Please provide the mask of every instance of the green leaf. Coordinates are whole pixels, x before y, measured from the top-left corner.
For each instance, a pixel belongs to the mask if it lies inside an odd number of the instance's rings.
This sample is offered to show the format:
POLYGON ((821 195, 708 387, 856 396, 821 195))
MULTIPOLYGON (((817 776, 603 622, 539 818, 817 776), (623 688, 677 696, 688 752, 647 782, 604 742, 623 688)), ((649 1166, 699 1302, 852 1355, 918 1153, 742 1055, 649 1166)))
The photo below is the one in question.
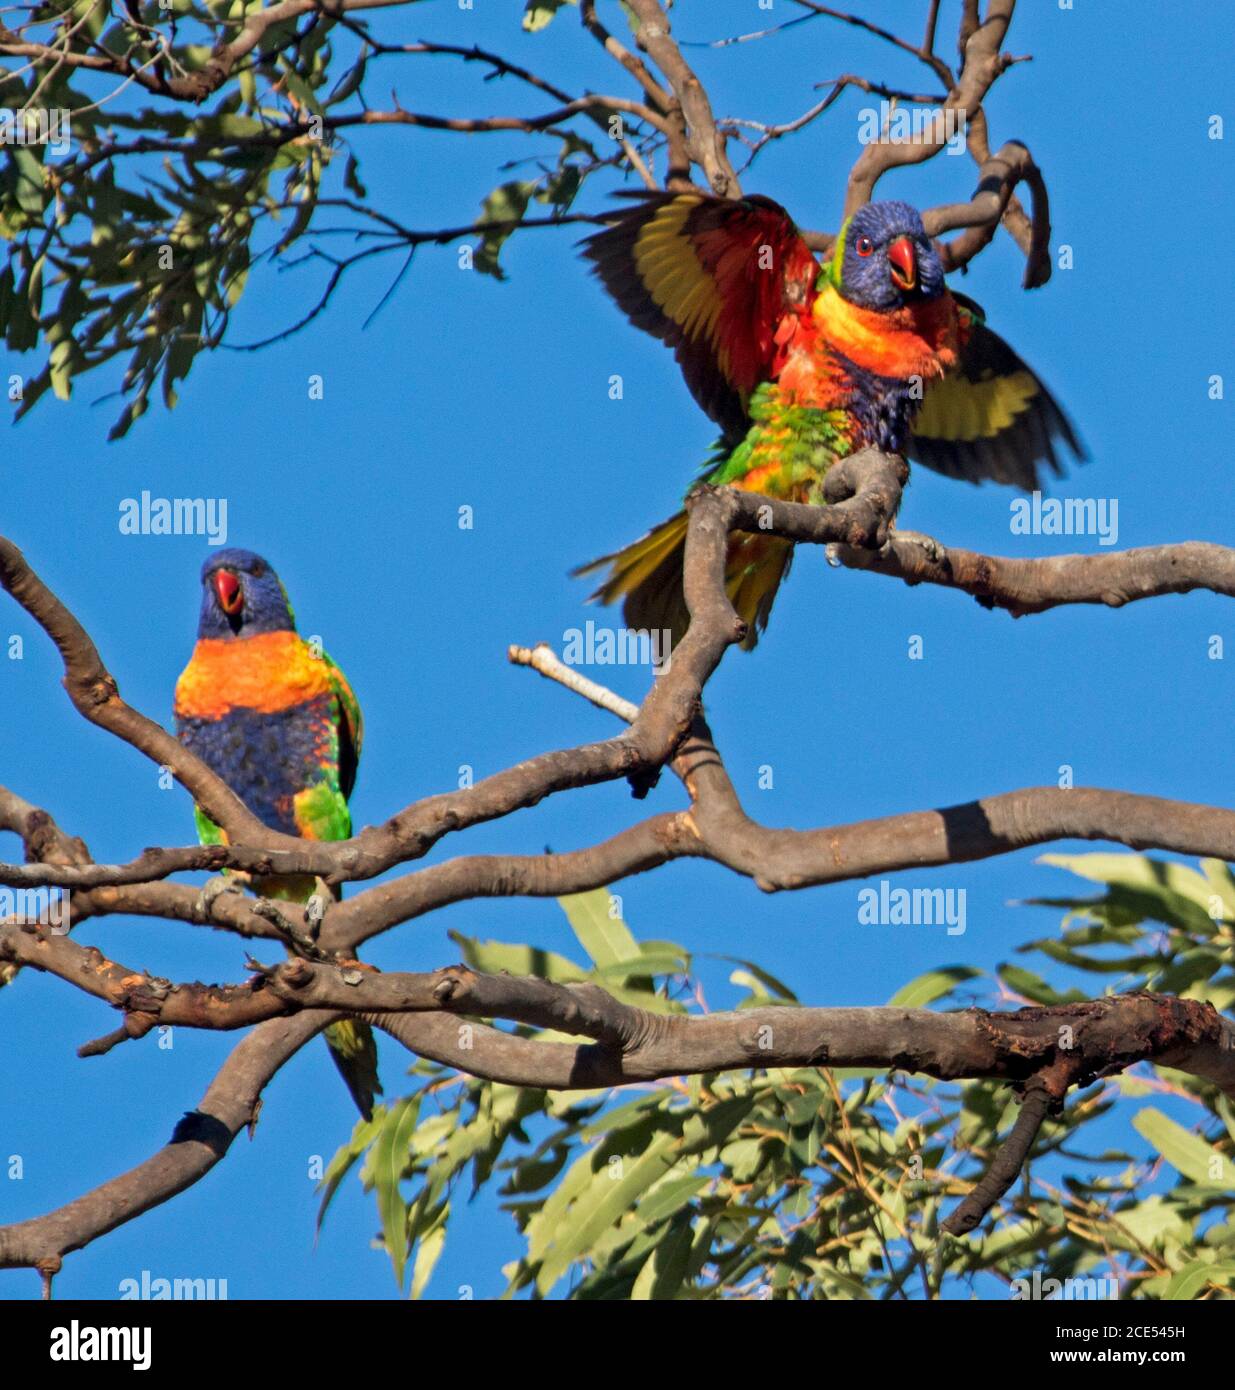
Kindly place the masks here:
POLYGON ((346 72, 329 94, 326 106, 332 106, 339 104, 354 94, 362 85, 367 67, 370 50, 367 43, 362 45, 361 53, 355 64, 346 72))
POLYGON ((374 1111, 371 1121, 358 1120, 349 1141, 336 1151, 319 1184, 319 1188, 323 1193, 316 1220, 316 1230, 319 1234, 328 1208, 343 1179, 370 1145, 380 1131, 385 1119, 385 1107, 379 1106, 374 1111))
POLYGON ((472 968, 490 973, 508 972, 513 975, 530 975, 561 982, 579 982, 587 980, 587 971, 559 954, 530 946, 470 939, 455 931, 450 931, 449 936, 463 951, 465 962, 472 968))
POLYGON ((107 437, 109 442, 113 442, 125 436, 135 421, 145 413, 148 405, 148 401, 146 395, 140 395, 125 406, 117 420, 110 430, 107 437))
POLYGON ((1235 1140, 1235 1106, 1225 1094, 1220 1092, 1217 1096, 1215 1102, 1215 1109, 1232 1139, 1235 1140))
POLYGON ((417 1124, 423 1093, 417 1092, 399 1100, 386 1115, 370 1155, 369 1174, 376 1193, 385 1247, 391 1259, 397 1284, 402 1290, 408 1249, 407 1224, 408 1207, 401 1193, 400 1185, 408 1158, 411 1137, 417 1124))
POLYGON ((321 115, 322 108, 316 92, 301 76, 289 67, 285 67, 282 77, 283 84, 299 105, 313 113, 321 115))
POLYGON ((842 1297, 855 1301, 869 1301, 872 1297, 872 1293, 860 1280, 853 1278, 826 1264, 822 1261, 808 1260, 807 1264, 817 1275, 824 1287, 835 1289, 842 1297))
POLYGON ((37 219, 42 219, 45 202, 44 168, 39 155, 34 148, 23 146, 10 147, 9 156, 13 162, 16 176, 15 195, 20 209, 37 219))
POLYGON ((1235 876, 1228 865, 1221 860, 1210 858, 1202 858, 1200 862, 1203 873, 1214 894, 1220 899, 1223 917, 1226 922, 1235 922, 1235 876))
POLYGON ((450 1208, 448 1201, 442 1205, 429 1229, 420 1233, 414 1263, 409 1297, 413 1300, 420 1298, 444 1249, 450 1208))
POLYGON ((1211 935, 1214 929, 1214 918, 1209 911, 1216 892, 1208 879, 1183 865, 1136 854, 1095 853, 1074 856, 1044 855, 1039 862, 1063 868, 1084 878, 1109 885, 1115 902, 1137 906, 1144 915, 1185 930, 1211 935))
POLYGON ((583 181, 583 173, 579 166, 574 164, 563 164, 545 179, 535 195, 537 201, 551 205, 560 213, 567 211, 573 202, 583 181))
POLYGON ((537 1277, 537 1287, 547 1293, 575 1260, 583 1257, 604 1232, 628 1210, 639 1196, 668 1172, 676 1161, 676 1136, 662 1132, 637 1159, 622 1158, 620 1168, 615 1169, 604 1163, 585 1191, 570 1207, 569 1222, 557 1231, 537 1277))
POLYGON ((530 32, 537 32, 549 25, 559 10, 568 4, 576 4, 578 0, 527 0, 522 22, 523 30, 530 32))
POLYGON ((1040 1004, 1048 1005, 1083 1001, 1086 996, 1079 990, 1061 992, 1054 989, 1035 973, 1009 964, 1002 964, 997 971, 998 977, 1014 992, 1040 1004))
POLYGON ((562 897, 557 900, 566 915, 577 938, 596 966, 601 969, 636 960, 641 956, 640 946, 619 914, 615 913, 616 900, 606 887, 562 897))
POLYGON ((1235 1177, 1232 1173, 1232 1161, 1220 1153, 1199 1136, 1190 1132, 1155 1107, 1147 1107, 1133 1118, 1133 1126, 1168 1162, 1193 1183, 1203 1188, 1230 1191, 1235 1190, 1235 1177), (1222 1176, 1211 1176, 1211 1168, 1222 1176))
POLYGON ((53 391, 57 398, 63 401, 69 400, 71 396, 71 382, 75 345, 71 336, 61 337, 52 345, 48 361, 48 370, 53 391))
POLYGON ((636 1280, 630 1296, 632 1301, 652 1300, 657 1301, 671 1300, 675 1298, 689 1269, 693 1234, 690 1218, 684 1218, 674 1222, 667 1233, 660 1237, 636 1280))
POLYGON ((964 981, 980 977, 983 972, 975 968, 962 965, 938 968, 918 977, 901 987, 888 1001, 888 1005, 910 1008, 923 1007, 950 993, 964 981))
POLYGON ((498 263, 501 249, 526 211, 528 203, 538 186, 538 181, 509 181, 494 189, 483 201, 479 222, 500 224, 483 230, 481 241, 475 252, 474 267, 479 272, 504 280, 505 274, 498 263))
POLYGON ((1173 1275, 1162 1297, 1171 1301, 1192 1301, 1212 1283, 1227 1287, 1235 1277, 1235 1262, 1210 1263, 1203 1261, 1193 1261, 1173 1275))
POLYGON ((689 1117, 683 1125, 683 1151, 688 1154, 700 1154, 722 1145, 735 1128, 745 1120, 760 1099, 756 1094, 729 1098, 689 1117))
MULTIPOLYGON (((1190 1237, 1190 1227, 1181 1215, 1178 1206, 1168 1201, 1160 1194, 1154 1194, 1132 1208, 1118 1213, 1118 1224, 1133 1237, 1151 1248, 1162 1248, 1167 1239, 1182 1243, 1190 1237)), ((1117 1230, 1114 1237, 1119 1242, 1119 1234, 1117 1230)))
POLYGON ((681 954, 642 952, 636 959, 604 967, 596 972, 603 981, 623 982, 633 979, 646 979, 650 977, 686 974, 686 966, 681 954))
POLYGON ((1151 987, 1156 993, 1183 994, 1197 984, 1206 982, 1214 976, 1222 966, 1223 962, 1218 952, 1208 945, 1188 951, 1181 952, 1172 963, 1155 975, 1151 982, 1151 987))
POLYGON ((712 1180, 707 1173, 666 1180, 638 1203, 636 1210, 641 1220, 651 1226, 659 1223, 674 1215, 700 1192, 708 1186, 712 1180))
POLYGON ((732 973, 730 977, 731 982, 743 984, 763 999, 771 998, 790 1003, 799 1003, 798 999, 791 989, 778 978, 751 961, 726 955, 719 955, 715 958, 733 963, 741 967, 751 979, 740 978, 739 972, 732 973), (763 988, 755 988, 755 982, 763 988))

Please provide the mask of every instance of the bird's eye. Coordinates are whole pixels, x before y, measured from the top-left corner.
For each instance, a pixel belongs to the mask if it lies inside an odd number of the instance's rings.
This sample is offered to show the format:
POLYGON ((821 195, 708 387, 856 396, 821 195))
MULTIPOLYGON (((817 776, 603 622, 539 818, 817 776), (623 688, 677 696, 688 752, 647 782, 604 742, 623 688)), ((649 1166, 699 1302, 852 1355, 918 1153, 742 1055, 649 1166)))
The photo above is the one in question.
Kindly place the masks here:
POLYGON ((253 578, 260 578, 265 572, 265 565, 259 561, 252 566, 250 572, 253 578))
POLYGON ((855 248, 858 255, 862 257, 868 257, 873 253, 874 245, 871 239, 866 236, 861 236, 856 241, 855 248))

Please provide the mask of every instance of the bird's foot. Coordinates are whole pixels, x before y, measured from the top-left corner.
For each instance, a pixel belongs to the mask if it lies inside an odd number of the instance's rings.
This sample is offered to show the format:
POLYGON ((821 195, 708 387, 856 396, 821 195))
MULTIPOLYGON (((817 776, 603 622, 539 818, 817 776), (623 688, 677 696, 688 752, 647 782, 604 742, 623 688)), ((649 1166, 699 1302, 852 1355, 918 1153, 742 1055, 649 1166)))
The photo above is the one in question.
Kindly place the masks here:
POLYGON ((319 876, 316 880, 315 890, 305 903, 304 912, 304 920, 312 940, 316 941, 327 909, 334 900, 334 896, 325 881, 319 876))
POLYGON ((889 547, 898 542, 904 542, 922 549, 932 564, 940 564, 947 556, 946 548, 931 536, 916 531, 896 529, 890 533, 885 548, 889 547))
POLYGON ((257 898, 252 905, 253 913, 267 921, 275 928, 289 950, 295 955, 308 960, 321 961, 327 958, 325 954, 317 945, 312 935, 306 933, 301 926, 284 915, 276 901, 266 898, 257 898))
POLYGON ((210 917, 216 900, 225 893, 233 893, 244 897, 244 887, 233 878, 226 875, 211 876, 202 887, 196 902, 196 909, 205 919, 210 917))

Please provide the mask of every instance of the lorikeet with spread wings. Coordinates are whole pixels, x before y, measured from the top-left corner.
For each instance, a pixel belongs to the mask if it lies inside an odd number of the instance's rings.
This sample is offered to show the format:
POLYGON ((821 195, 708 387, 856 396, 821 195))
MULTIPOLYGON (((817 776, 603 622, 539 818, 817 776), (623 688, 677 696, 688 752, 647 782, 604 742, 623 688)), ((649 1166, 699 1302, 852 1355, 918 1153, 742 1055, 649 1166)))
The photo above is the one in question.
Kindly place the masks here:
MULTIPOLYGON (((821 267, 782 206, 760 195, 734 200, 686 192, 648 195, 584 244, 600 280, 630 321, 672 347, 692 395, 723 431, 703 479, 795 502, 823 504, 823 480, 831 463, 868 445, 903 453, 944 474, 976 482, 988 479, 1033 490, 1045 465, 1061 473, 1057 444, 1083 455, 1070 423, 1032 370, 986 326, 979 306, 946 288, 943 266, 915 208, 900 202, 868 203, 845 221, 827 263, 821 267)), ((631 628, 684 632, 689 620, 681 588, 686 516, 682 511, 625 549, 593 561, 577 573, 609 569, 595 596, 606 603, 625 598, 624 617, 631 628)), ((791 561, 793 544, 773 536, 733 533, 729 543, 725 586, 754 646, 791 561)))
MULTIPOLYGON (((298 636, 288 597, 275 571, 259 556, 242 549, 224 549, 209 557, 201 570, 202 591, 198 639, 189 663, 176 684, 174 712, 179 740, 222 778, 264 824, 283 833, 319 840, 342 840, 352 833, 348 801, 354 785, 363 736, 362 712, 346 679, 334 662, 298 636)), ((377 1074, 376 1046, 369 1026, 354 1019, 332 1024, 324 1033, 333 1057, 363 1117, 371 1118, 374 1096, 382 1090, 377 1074)), ((308 875, 258 878, 251 886, 264 896, 304 903, 317 891, 319 881, 308 875)), ((207 845, 225 840, 225 833, 195 806, 199 839, 207 845)))

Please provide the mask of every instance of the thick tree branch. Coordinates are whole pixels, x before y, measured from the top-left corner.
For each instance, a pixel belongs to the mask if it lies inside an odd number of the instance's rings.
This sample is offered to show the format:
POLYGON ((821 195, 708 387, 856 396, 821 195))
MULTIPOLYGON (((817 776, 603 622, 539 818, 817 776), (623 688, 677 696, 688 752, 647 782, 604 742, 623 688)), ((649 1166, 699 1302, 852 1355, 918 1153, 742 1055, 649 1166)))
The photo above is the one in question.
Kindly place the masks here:
POLYGON ((223 1157, 236 1134, 255 1123, 261 1090, 291 1056, 334 1018, 329 1014, 304 1013, 295 1018, 276 1020, 258 1027, 238 1043, 199 1103, 177 1125, 169 1143, 144 1162, 52 1213, 0 1227, 0 1267, 37 1267, 54 1274, 63 1256, 164 1202, 198 1181, 223 1157))
MULTIPOLYGON (((953 1080, 983 1077, 1022 1083, 1063 1058, 1079 1086, 1095 1076, 1150 1060, 1201 1076, 1235 1096, 1235 1026, 1207 1004, 1146 994, 1114 996, 1073 1005, 1029 1008, 1008 1014, 976 1009, 947 1014, 903 1008, 765 1008, 696 1016, 654 1014, 597 998, 604 993, 589 986, 586 1002, 590 1030, 624 1034, 630 1040, 620 1046, 542 1042, 476 1026, 461 1031, 458 1021, 422 1014, 373 1013, 366 1017, 419 1054, 489 1080, 548 1089, 590 1089, 732 1068, 788 1066, 881 1067, 953 1080), (1065 1054, 1059 1044, 1064 1036, 1073 1042, 1065 1054)), ((553 1018, 570 1010, 570 999, 545 1015, 544 1027, 561 1028, 553 1018)), ((506 977, 488 977, 500 983, 485 986, 492 1009, 506 977)), ((452 999, 466 1013, 467 984, 452 999)), ((510 1009, 530 1015, 535 1010, 510 1000, 510 1009)), ((439 974, 449 977, 471 974, 457 967, 439 974)), ((572 996, 576 987, 552 986, 572 996)))
MULTIPOLYGON (((622 1003, 597 986, 487 974, 456 965, 428 973, 381 973, 357 964, 293 960, 263 968, 244 985, 176 984, 120 965, 49 931, 0 927, 0 957, 54 973, 125 1012, 127 1035, 139 1038, 157 1023, 227 1031, 307 1009, 359 1015, 380 1023, 384 1014, 444 1013, 500 1019, 590 1037, 603 1055, 581 1054, 573 1045, 545 1043, 515 1050, 520 1057, 544 1059, 537 1079, 517 1082, 551 1087, 608 1085, 750 1065, 887 1066, 946 1079, 992 1077, 1021 1082, 1044 1075, 1056 1101, 1072 1086, 1143 1060, 1156 1060, 1203 1077, 1235 1097, 1235 1026, 1206 1003, 1141 993, 1002 1014, 977 1009, 953 1015, 894 1008, 773 1008, 690 1016, 664 1014, 622 1003), (586 1079, 562 1079, 582 1065, 586 1079)), ((469 1063, 464 1069, 487 1079, 511 1080, 469 1063)))
POLYGON ((958 589, 975 597, 983 606, 1003 608, 1017 617, 1071 604, 1099 604, 1114 607, 1153 597, 1204 590, 1235 598, 1235 549, 1208 542, 1193 541, 1113 552, 1026 558, 991 556, 940 544, 924 545, 920 539, 900 538, 894 531, 880 551, 841 547, 839 557, 846 565, 903 580, 910 584, 927 583, 958 589))
MULTIPOLYGON (((1074 1085, 1148 1059, 1206 1078, 1235 1097, 1235 1027, 1206 1004, 1142 994, 1005 1014, 973 1009, 949 1015, 902 1008, 772 1008, 690 1017, 660 1015, 622 1004, 598 988, 486 975, 455 966, 424 976, 357 973, 349 984, 336 968, 294 962, 264 976, 272 996, 284 991, 304 1003, 326 1001, 381 1007, 363 1016, 422 1056, 495 1081, 540 1088, 589 1089, 736 1067, 790 1065, 885 1067, 951 1080, 979 1076, 1022 1083, 1061 1067, 1074 1085), (594 1038, 589 1044, 541 1042, 459 1019, 478 1013, 594 1038)), ((30 1266, 54 1273, 62 1256, 184 1190, 222 1159, 236 1133, 254 1120, 261 1089, 290 1056, 339 1013, 310 1008, 295 1018, 264 1022, 238 1045, 196 1109, 179 1124, 170 1144, 145 1163, 49 1215, 0 1228, 0 1267, 30 1266)), ((1019 1149, 1028 1120, 1014 1131, 1019 1149)))
MULTIPOLYGON (((905 472, 900 460, 866 452, 831 470, 828 492, 842 499, 827 507, 794 506, 736 490, 700 489, 692 496, 685 578, 693 625, 623 737, 542 756, 457 793, 427 799, 350 841, 269 852, 244 846, 149 851, 128 865, 53 864, 0 867, 0 881, 16 885, 53 884, 79 889, 140 887, 148 911, 159 901, 148 880, 183 869, 235 867, 264 872, 319 872, 359 878, 423 853, 443 835, 531 804, 553 790, 654 770, 681 753, 699 708, 700 693, 725 648, 743 632, 719 582, 730 529, 764 530, 804 543, 841 543, 842 559, 909 580, 949 584, 1019 613, 1067 602, 1119 602, 1197 587, 1235 593, 1235 552, 1199 543, 1119 554, 1012 561, 942 550, 888 532, 905 472)), ((715 797, 687 813, 655 818, 591 849, 553 857, 483 856, 448 862, 331 909, 323 943, 345 952, 373 933, 463 894, 572 892, 685 855, 712 857, 772 889, 851 878, 899 867, 982 857, 1065 836, 1112 839, 1125 844, 1231 857, 1230 812, 1099 790, 1028 789, 958 807, 811 832, 767 830, 746 819, 710 743, 701 762, 723 779, 715 797)), ((78 686, 102 685, 120 703, 89 639, 9 547, 0 549, 11 588, 56 639, 78 686)), ((156 727, 130 711, 115 730, 141 749, 151 729, 175 768, 209 773, 156 727)), ((198 912, 190 918, 262 935, 252 910, 231 904, 224 915, 198 912)), ((123 898, 86 900, 82 911, 118 911, 123 898)), ((168 897, 170 915, 188 917, 183 901, 168 897)))
MULTIPOLYGON (((551 1087, 588 1087, 757 1065, 885 1066, 948 1080, 983 1077, 1045 1085, 1054 1103, 1070 1088, 1144 1060, 1159 1061, 1207 1079, 1235 1097, 1235 1026, 1207 1003, 1142 993, 1006 1013, 975 1009, 944 1015, 921 1009, 776 1007, 690 1016, 661 1013, 620 1002, 599 986, 483 973, 459 964, 427 973, 382 973, 361 967, 294 960, 263 968, 247 984, 232 986, 174 985, 117 965, 60 937, 5 928, 8 940, 37 968, 93 977, 82 987, 125 1010, 156 1022, 210 1029, 235 1029, 288 1012, 330 1010, 390 1025, 383 1015, 439 1013, 504 1020, 590 1038, 594 1047, 536 1041, 509 1056, 544 1061, 536 1077, 516 1083, 551 1087)), ((483 1058, 460 1064, 472 1075, 502 1080, 483 1058)), ((527 1042, 500 1034, 490 1040, 493 1062, 506 1041, 527 1042)))
POLYGON ((80 838, 70 836, 63 832, 48 812, 34 806, 5 787, 0 786, 0 830, 10 831, 21 837, 27 862, 36 866, 36 872, 44 872, 41 866, 50 865, 70 869, 91 863, 88 848, 80 838))

